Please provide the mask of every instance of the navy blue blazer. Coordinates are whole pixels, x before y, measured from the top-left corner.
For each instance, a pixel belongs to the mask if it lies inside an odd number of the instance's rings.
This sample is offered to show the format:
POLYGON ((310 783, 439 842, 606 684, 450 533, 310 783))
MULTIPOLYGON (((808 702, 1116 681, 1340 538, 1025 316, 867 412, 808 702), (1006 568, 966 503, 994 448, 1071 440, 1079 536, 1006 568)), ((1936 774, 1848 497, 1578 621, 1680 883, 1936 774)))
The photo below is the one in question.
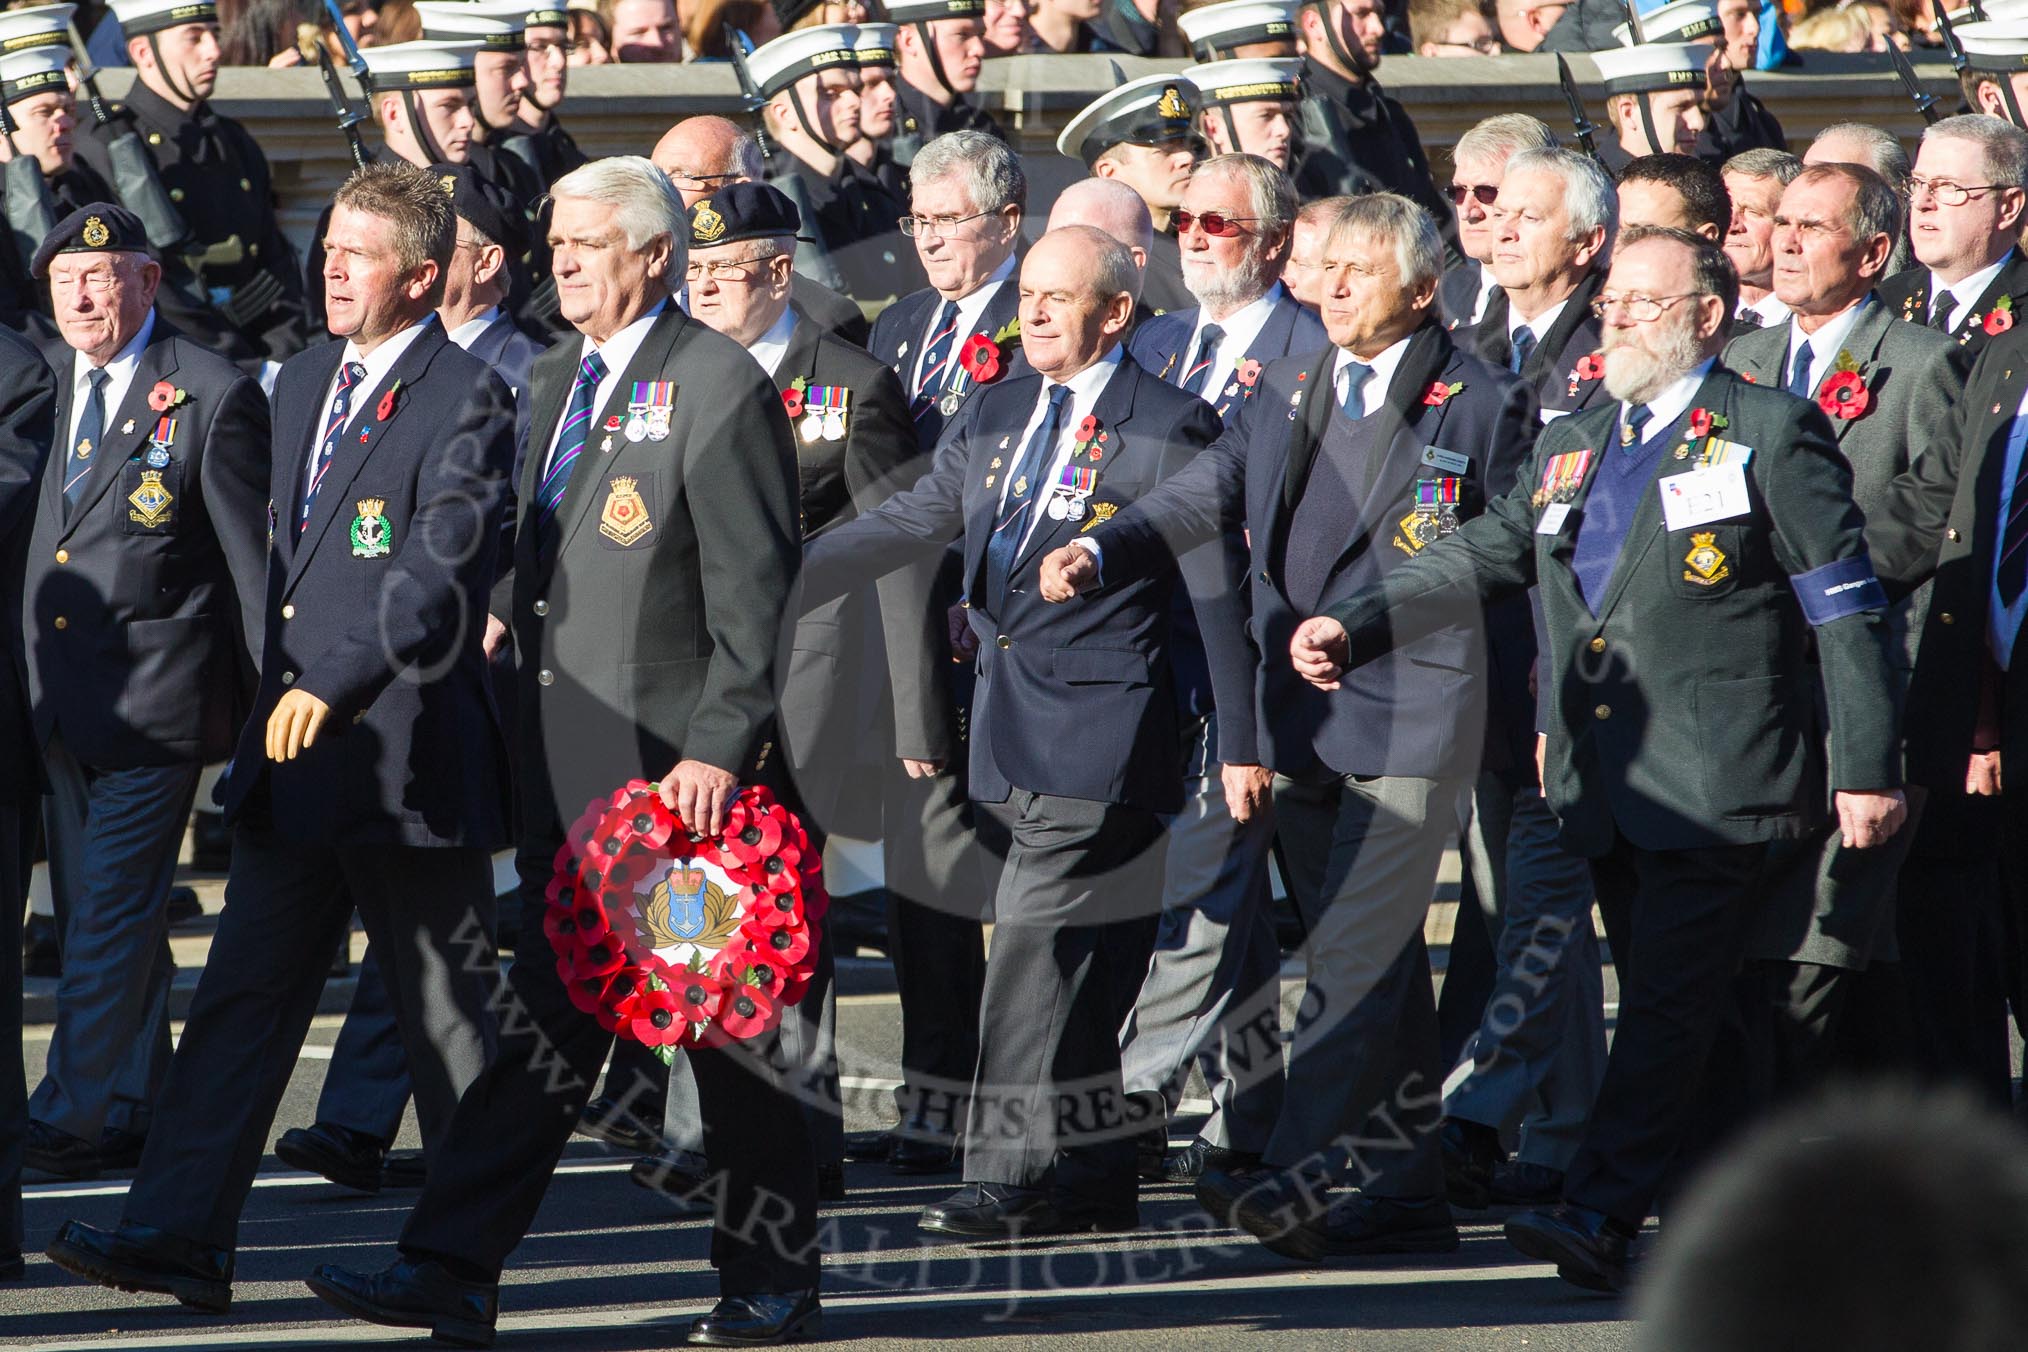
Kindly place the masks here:
MULTIPOLYGON (((1250 650, 1246 588, 1247 563, 1244 536, 1235 530, 1185 556, 1179 563, 1187 574, 1199 568, 1209 570, 1205 579, 1190 586, 1190 604, 1177 604, 1172 661, 1180 706, 1193 719, 1218 709, 1216 759, 1233 764, 1258 763, 1258 740, 1253 724, 1252 693, 1257 654, 1251 664, 1236 666, 1250 650), (1214 697, 1221 688, 1245 694, 1220 701, 1214 697), (1206 643, 1205 632, 1220 630, 1221 643, 1206 643), (1228 669, 1213 671, 1214 650, 1228 669)), ((1320 319, 1277 286, 1279 294, 1269 318, 1241 358, 1265 365, 1284 356, 1312 354, 1330 345, 1320 319)), ((1129 344, 1129 353, 1145 369, 1168 381, 1178 381, 1200 310, 1196 307, 1149 318, 1136 328, 1129 344)), ((1239 408, 1260 386, 1241 381, 1237 360, 1207 382, 1204 392, 1222 423, 1230 424, 1239 408)))
POLYGON ((804 562, 805 606, 816 604, 954 541, 960 542, 965 603, 980 646, 970 739, 970 793, 979 802, 1003 802, 1015 788, 1160 812, 1180 810, 1182 782, 1178 724, 1168 656, 1175 569, 1158 569, 1083 606, 1056 606, 1042 600, 1038 584, 1041 560, 1189 463, 1217 435, 1217 421, 1206 403, 1156 379, 1127 357, 1096 400, 1093 416, 1107 435, 1093 493, 1082 521, 1042 519, 1017 557, 1003 598, 985 595, 985 555, 1004 486, 998 481, 1040 396, 1043 382, 1038 374, 994 383, 970 399, 940 448, 932 471, 912 489, 807 543, 804 562))
MULTIPOLYGON (((874 356, 896 372, 906 395, 913 395, 912 372, 925 338, 926 328, 944 298, 932 288, 924 288, 893 302, 875 321, 867 346, 874 356)), ((970 331, 956 334, 952 355, 954 365, 965 340, 977 332, 992 337, 1018 317, 1019 291, 1016 277, 1011 277, 995 293, 970 331)), ((933 449, 973 396, 985 387, 972 385, 962 394, 957 412, 947 415, 934 405, 915 423, 924 450, 933 449)), ((1009 359, 993 384, 1003 384, 1034 373, 1016 339, 1007 344, 1009 359)))
POLYGON ((38 803, 44 788, 41 758, 34 738, 19 645, 11 636, 21 633, 22 577, 43 469, 53 438, 56 380, 33 346, 14 330, 0 325, 0 618, 7 622, 9 639, 0 651, 0 804, 38 803))
POLYGON ((499 847, 509 839, 509 789, 504 742, 481 648, 514 444, 513 398, 484 362, 453 345, 433 316, 379 384, 357 402, 300 539, 292 525, 343 344, 328 342, 285 362, 276 382, 264 643, 259 685, 222 797, 229 816, 266 813, 267 824, 284 837, 316 843, 499 847), (330 705, 331 716, 315 744, 287 763, 270 763, 265 753, 265 726, 284 691, 300 687, 330 705))
MULTIPOLYGON (((1102 585, 1084 598, 1087 603, 1164 568, 1169 557, 1219 533, 1245 529, 1249 543, 1253 635, 1262 656, 1256 708, 1263 763, 1285 774, 1448 776, 1472 772, 1480 752, 1486 690, 1479 604, 1471 598, 1448 624, 1383 659, 1347 673, 1338 692, 1319 692, 1296 676, 1288 658, 1290 638, 1303 618, 1283 591, 1289 526, 1316 457, 1334 400, 1330 385, 1338 348, 1314 356, 1284 358, 1262 372, 1259 392, 1206 453, 1139 504, 1094 533, 1103 555, 1102 585)), ((1447 540, 1413 548, 1400 523, 1415 512, 1417 479, 1444 473, 1423 464, 1426 447, 1463 458, 1457 515, 1468 520, 1510 487, 1534 437, 1535 402, 1524 382, 1457 349, 1434 321, 1413 335, 1377 412, 1386 449, 1373 467, 1363 511, 1345 527, 1346 542, 1316 606, 1319 612, 1424 551, 1445 548, 1447 540), (1435 383, 1457 388, 1435 406, 1424 401, 1435 383)))

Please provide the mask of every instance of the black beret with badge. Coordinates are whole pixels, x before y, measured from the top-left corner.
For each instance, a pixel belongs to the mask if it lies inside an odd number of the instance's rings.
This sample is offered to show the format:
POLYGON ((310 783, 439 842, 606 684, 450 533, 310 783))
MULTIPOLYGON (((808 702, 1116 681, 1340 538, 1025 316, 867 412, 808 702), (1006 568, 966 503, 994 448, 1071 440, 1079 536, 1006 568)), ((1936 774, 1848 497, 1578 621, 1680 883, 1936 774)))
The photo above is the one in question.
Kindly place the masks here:
POLYGON ((765 238, 794 237, 802 225, 797 207, 783 192, 767 183, 744 182, 727 185, 695 205, 690 212, 689 248, 710 248, 734 242, 765 238))
POLYGON ((138 217, 124 207, 111 203, 99 202, 85 205, 66 216, 42 240, 31 260, 31 276, 37 279, 45 278, 51 260, 59 254, 83 252, 132 252, 154 257, 143 225, 138 217))
POLYGON ((531 246, 526 214, 505 191, 482 176, 469 164, 436 163, 428 170, 451 201, 454 213, 504 250, 509 260, 524 257, 531 246))

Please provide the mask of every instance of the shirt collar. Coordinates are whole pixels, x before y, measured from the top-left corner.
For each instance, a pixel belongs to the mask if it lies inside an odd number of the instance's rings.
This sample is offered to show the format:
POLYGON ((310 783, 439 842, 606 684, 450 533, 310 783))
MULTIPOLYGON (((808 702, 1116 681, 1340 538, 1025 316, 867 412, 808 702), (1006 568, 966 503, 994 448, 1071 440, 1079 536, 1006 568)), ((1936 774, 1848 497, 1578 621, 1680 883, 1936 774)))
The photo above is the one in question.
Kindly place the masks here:
POLYGON ((1223 334, 1219 346, 1220 363, 1230 368, 1233 362, 1223 360, 1229 355, 1235 359, 1243 357, 1268 320, 1283 294, 1282 284, 1278 281, 1259 297, 1219 321, 1210 320, 1200 305, 1191 338, 1191 348, 1193 352, 1207 326, 1215 322, 1223 334))
POLYGON ((748 347, 749 353, 772 377, 777 375, 797 323, 797 317, 793 306, 785 306, 783 312, 773 324, 748 347))
MULTIPOLYGON (((155 311, 151 308, 136 333, 103 368, 116 380, 122 382, 130 380, 143 351, 151 340, 155 324, 155 311)), ((82 385, 93 368, 83 352, 75 352, 73 384, 82 385)))
POLYGON ((462 349, 469 350, 473 343, 503 315, 502 309, 496 305, 474 318, 463 323, 447 333, 449 340, 462 349))
POLYGON ((1937 297, 1947 289, 1953 298, 1953 327, 1961 312, 1977 302, 2001 271, 2016 255, 2011 247, 2001 258, 1990 265, 1961 279, 1956 283, 1946 283, 1933 269, 1929 274, 1930 289, 1929 293, 1931 314, 1937 297))
POLYGON ((1531 319, 1525 319, 1509 305, 1507 329, 1510 339, 1517 330, 1525 325, 1539 346, 1571 300, 1567 295, 1563 300, 1547 308, 1531 319))
MULTIPOLYGON (((979 317, 997 293, 1000 287, 1013 276, 1017 263, 1015 256, 1010 254, 985 281, 957 301, 960 330, 960 340, 969 334, 964 331, 977 325, 979 317)), ((942 302, 930 312, 929 323, 934 327, 942 302)))
POLYGON ((354 342, 347 338, 343 349, 342 362, 359 362, 365 369, 365 375, 355 384, 363 389, 371 389, 377 386, 425 329, 437 320, 433 311, 413 324, 382 342, 369 354, 362 355, 354 342))
POLYGON ((1789 319, 1792 313, 1790 308, 1771 291, 1759 301, 1750 304, 1742 302, 1739 308, 1739 313, 1751 313, 1760 321, 1762 328, 1773 327, 1789 319))
MULTIPOLYGON (((1715 365, 1716 358, 1707 358, 1672 382, 1647 402, 1651 417, 1646 426, 1646 436, 1653 436, 1674 423, 1690 406, 1698 390, 1715 365)), ((1629 406, 1623 401, 1620 408, 1620 423, 1625 425, 1629 406)))
POLYGON ((1798 325, 1791 324, 1789 371, 1794 369, 1794 355, 1802 345, 1807 344, 1811 351, 1810 381, 1813 389, 1832 370, 1848 336, 1859 318, 1874 301, 1870 293, 1859 301, 1821 326, 1814 334, 1805 336, 1798 325))
POLYGON ((1410 340, 1411 335, 1397 341, 1370 360, 1359 358, 1348 349, 1340 349, 1334 366, 1332 375, 1334 390, 1340 389, 1341 378, 1351 363, 1358 362, 1367 366, 1372 372, 1362 388, 1366 409, 1375 408, 1385 396, 1410 340))
POLYGON ((666 298, 659 301, 641 316, 610 337, 605 344, 597 344, 586 334, 581 341, 580 360, 594 352, 598 352, 605 364, 608 378, 617 378, 631 362, 650 329, 669 303, 666 298))
MULTIPOLYGON (((1094 402, 1117 370, 1125 354, 1125 344, 1115 343, 1110 350, 1091 365, 1061 383, 1069 389, 1071 401, 1078 406, 1086 406, 1094 402)), ((1044 396, 1059 383, 1045 377, 1043 389, 1044 396)))

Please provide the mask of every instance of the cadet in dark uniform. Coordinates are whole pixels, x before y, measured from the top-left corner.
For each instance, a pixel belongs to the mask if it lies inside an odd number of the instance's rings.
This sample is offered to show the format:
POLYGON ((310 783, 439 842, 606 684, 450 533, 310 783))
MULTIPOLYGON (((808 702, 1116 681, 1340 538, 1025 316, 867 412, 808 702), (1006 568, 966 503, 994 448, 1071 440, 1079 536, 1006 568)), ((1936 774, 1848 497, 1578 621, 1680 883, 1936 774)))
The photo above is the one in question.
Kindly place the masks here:
POLYGON ((848 295, 862 304, 905 295, 919 288, 924 276, 898 224, 908 207, 876 172, 845 155, 842 150, 858 138, 856 29, 849 24, 799 29, 760 47, 746 61, 765 104, 763 113, 778 150, 769 167, 770 179, 798 204, 807 233, 818 236, 848 295))
POLYGON ((566 95, 571 43, 568 11, 550 2, 527 13, 524 33, 528 83, 512 119, 487 131, 486 144, 496 151, 514 156, 533 168, 544 189, 588 159, 556 115, 566 95))
POLYGON ((1592 53, 1607 97, 1608 120, 1616 135, 1598 139, 1599 159, 1616 178, 1633 159, 1656 154, 1692 154, 1708 123, 1704 105, 1706 47, 1684 43, 1653 43, 1592 53))
POLYGON ((1450 244, 1454 244, 1453 221, 1436 189, 1416 127, 1398 102, 1381 91, 1374 77, 1385 33, 1381 0, 1309 0, 1296 16, 1306 44, 1301 138, 1304 150, 1294 174, 1300 199, 1388 190, 1405 195, 1429 211, 1450 244))
POLYGON ((1006 138, 996 121, 967 98, 976 91, 985 55, 983 32, 984 0, 898 0, 886 6, 888 20, 898 26, 895 41, 897 68, 898 122, 892 154, 896 163, 905 170, 923 145, 948 131, 977 130, 1006 138))
POLYGON ((149 149, 169 198, 189 233, 184 256, 162 260, 178 285, 158 295, 160 312, 185 335, 235 361, 284 361, 309 341, 300 260, 278 225, 270 166, 257 141, 241 123, 216 113, 209 104, 219 69, 218 22, 214 0, 120 0, 111 6, 126 37, 136 77, 106 126, 93 126, 78 138, 78 155, 110 183, 115 179, 107 146, 131 129, 149 149))
POLYGON ((1194 307, 1196 300, 1182 283, 1180 249, 1171 215, 1179 205, 1199 152, 1195 123, 1197 89, 1178 75, 1152 75, 1129 81, 1089 104, 1067 124, 1056 140, 1059 153, 1082 161, 1095 177, 1116 179, 1137 192, 1147 206, 1155 227, 1138 304, 1154 315, 1194 307))
MULTIPOLYGON (((55 40, 0 56, 0 97, 15 131, 2 138, 9 162, 20 156, 35 161, 48 195, 51 224, 85 204, 116 200, 111 187, 90 165, 76 158, 71 142, 78 112, 67 74, 71 55, 58 26, 55 40)), ((0 323, 19 329, 32 326, 36 334, 53 334, 46 290, 29 277, 33 251, 43 232, 33 222, 16 220, 9 216, 11 240, 0 247, 0 323)))
POLYGON ((31 1103, 30 1165, 65 1177, 86 1177, 136 1160, 169 1055, 167 898, 200 770, 229 756, 247 703, 264 583, 269 418, 267 402, 255 380, 174 329, 152 309, 161 274, 139 219, 111 203, 95 203, 67 217, 38 249, 34 275, 48 278, 60 338, 46 352, 59 380, 56 445, 45 472, 24 581, 24 641, 33 717, 51 791, 45 811, 53 887, 65 958, 47 1072, 31 1103))
MULTIPOLYGON (((1745 89, 1741 72, 1752 66, 1735 64, 1731 47, 1725 40, 1717 0, 1678 0, 1642 14, 1642 39, 1649 44, 1690 44, 1702 49, 1703 73, 1701 81, 1705 125, 1691 153, 1716 164, 1741 151, 1764 148, 1786 150, 1786 139, 1779 123, 1761 100, 1745 89)), ((1634 45, 1630 27, 1623 23, 1613 30, 1615 39, 1623 46, 1634 45)))
POLYGON ((1299 122, 1300 62, 1293 60, 1233 60, 1205 63, 1186 68, 1182 73, 1199 90, 1200 128, 1212 154, 1249 153, 1265 159, 1288 172, 1299 148, 1296 138, 1299 122))
POLYGON ((1589 858, 1621 983, 1620 1016, 1601 1091, 1557 1206, 1509 1218, 1508 1239, 1579 1286, 1622 1290, 1631 1246, 1671 1168, 1718 1028, 1773 842, 1803 837, 1834 810, 1847 847, 1879 847, 1905 818, 1885 596, 1868 560, 1851 472, 1820 409, 1777 390, 1743 381, 1716 362, 1736 299, 1736 276, 1716 245, 1683 231, 1633 226, 1620 234, 1605 292, 1607 378, 1622 397, 1550 425, 1512 490, 1450 540, 1298 628, 1289 653, 1299 674, 1326 688, 1454 614, 1457 597, 1513 595, 1537 580, 1546 636, 1538 727, 1547 729, 1544 784, 1568 848, 1589 858), (1832 699, 1827 754, 1803 651, 1814 641, 1832 699))
POLYGON ((431 308, 455 237, 451 210, 436 181, 415 167, 388 164, 358 169, 338 194, 329 233, 332 342, 294 358, 277 377, 260 684, 225 784, 225 806, 235 828, 226 907, 117 1230, 65 1224, 50 1252, 65 1269, 118 1289, 164 1292, 207 1311, 229 1309, 239 1217, 336 945, 355 902, 382 957, 413 1073, 426 1140, 438 1130, 491 1053, 491 853, 509 838, 507 767, 481 649, 512 450, 508 391, 483 364, 449 343, 431 308))

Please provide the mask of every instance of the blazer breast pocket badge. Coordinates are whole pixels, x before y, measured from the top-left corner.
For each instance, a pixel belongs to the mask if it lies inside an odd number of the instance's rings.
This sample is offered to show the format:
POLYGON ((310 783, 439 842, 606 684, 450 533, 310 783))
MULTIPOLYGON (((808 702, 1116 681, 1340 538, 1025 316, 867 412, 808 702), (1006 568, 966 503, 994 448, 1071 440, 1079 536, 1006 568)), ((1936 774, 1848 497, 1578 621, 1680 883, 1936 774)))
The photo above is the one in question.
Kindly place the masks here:
POLYGON ((139 484, 126 496, 131 509, 128 515, 129 524, 140 526, 144 531, 157 531, 172 523, 175 495, 164 482, 165 469, 144 469, 139 472, 139 484))
POLYGON ((639 488, 639 480, 633 476, 619 475, 609 480, 609 492, 601 512, 599 529, 602 535, 623 547, 631 547, 653 530, 648 505, 639 488))
POLYGON ((353 557, 363 559, 375 559, 387 557, 391 553, 392 541, 391 527, 385 516, 385 500, 377 498, 369 498, 356 501, 356 516, 351 525, 349 535, 353 557))
POLYGON ((1703 586, 1715 586, 1732 575, 1727 555, 1716 545, 1716 532, 1696 532, 1691 536, 1691 547, 1684 560, 1687 566, 1682 576, 1684 581, 1703 586))

